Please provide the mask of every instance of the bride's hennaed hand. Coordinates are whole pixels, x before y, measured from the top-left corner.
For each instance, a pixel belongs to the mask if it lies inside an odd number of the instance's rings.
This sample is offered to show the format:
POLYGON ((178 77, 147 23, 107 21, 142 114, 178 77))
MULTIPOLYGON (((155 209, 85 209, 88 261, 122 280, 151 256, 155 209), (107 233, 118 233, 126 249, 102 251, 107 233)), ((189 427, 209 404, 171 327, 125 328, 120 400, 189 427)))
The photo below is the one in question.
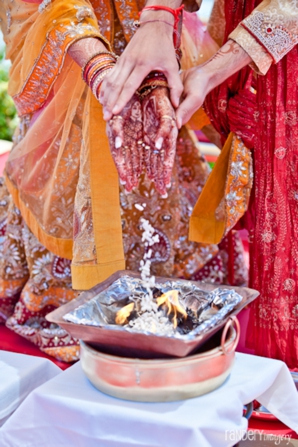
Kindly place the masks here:
POLYGON ((175 113, 169 97, 169 91, 167 87, 157 87, 144 97, 142 101, 144 132, 144 159, 146 170, 148 177, 154 182, 156 190, 164 197, 167 195, 167 189, 171 183, 171 178, 172 170, 175 159, 176 143, 178 132, 175 117, 175 113))
POLYGON ((142 172, 142 138, 143 134, 142 113, 140 98, 135 94, 119 114, 114 116, 107 124, 107 133, 111 151, 119 176, 121 185, 125 185, 126 192, 131 192, 133 188, 137 186, 142 172))

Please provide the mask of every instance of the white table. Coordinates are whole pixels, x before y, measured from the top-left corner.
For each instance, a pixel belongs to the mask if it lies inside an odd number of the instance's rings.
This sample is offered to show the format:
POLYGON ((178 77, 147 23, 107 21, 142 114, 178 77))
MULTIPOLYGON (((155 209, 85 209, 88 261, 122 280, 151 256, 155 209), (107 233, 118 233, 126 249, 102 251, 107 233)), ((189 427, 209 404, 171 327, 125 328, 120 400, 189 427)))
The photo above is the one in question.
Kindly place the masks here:
POLYGON ((26 355, 4 351, 0 351, 0 427, 16 409, 32 390, 41 385, 48 380, 63 372, 54 363, 47 359, 26 355))
POLYGON ((242 416, 243 405, 256 398, 271 411, 294 430, 298 431, 298 394, 286 366, 282 362, 238 353, 231 375, 220 388, 206 395, 185 401, 180 401, 169 403, 138 403, 119 400, 105 395, 94 388, 82 372, 80 364, 76 364, 58 376, 34 390, 0 430, 0 447, 214 447, 231 446, 235 444, 235 438, 247 429, 247 422, 242 416))

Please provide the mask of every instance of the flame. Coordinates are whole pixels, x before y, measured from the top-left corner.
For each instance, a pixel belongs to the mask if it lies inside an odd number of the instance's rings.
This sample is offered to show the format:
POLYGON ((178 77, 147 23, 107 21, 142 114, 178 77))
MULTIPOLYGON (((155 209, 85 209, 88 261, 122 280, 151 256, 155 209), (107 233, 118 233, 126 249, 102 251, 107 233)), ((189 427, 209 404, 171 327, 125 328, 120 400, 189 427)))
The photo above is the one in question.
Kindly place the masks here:
POLYGON ((131 313, 134 309, 134 303, 131 303, 125 306, 117 312, 116 316, 115 321, 117 325, 123 325, 128 322, 127 321, 127 320, 131 313))
POLYGON ((177 326, 177 316, 178 314, 182 314, 185 319, 187 318, 187 314, 185 310, 181 305, 179 302, 179 294, 178 290, 171 290, 169 291, 164 293, 164 294, 157 298, 157 302, 158 306, 165 304, 168 309, 167 315, 168 314, 169 316, 172 312, 174 315, 172 321, 175 329, 177 326))

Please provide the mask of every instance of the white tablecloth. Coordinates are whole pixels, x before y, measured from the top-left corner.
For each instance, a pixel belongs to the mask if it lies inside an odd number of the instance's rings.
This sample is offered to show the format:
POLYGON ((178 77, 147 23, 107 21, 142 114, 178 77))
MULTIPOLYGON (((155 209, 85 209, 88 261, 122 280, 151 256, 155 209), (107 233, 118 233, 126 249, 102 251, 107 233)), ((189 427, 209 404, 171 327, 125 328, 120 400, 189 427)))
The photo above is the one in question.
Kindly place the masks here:
POLYGON ((62 372, 54 363, 47 359, 26 355, 4 351, 0 351, 0 426, 4 423, 7 418, 11 415, 31 391, 53 377, 62 372))
POLYGON ((242 416, 243 405, 256 398, 271 411, 293 429, 298 430, 298 394, 287 368, 283 362, 237 353, 236 361, 230 377, 220 388, 206 395, 185 401, 180 401, 169 403, 138 403, 119 400, 105 395, 94 388, 83 374, 79 363, 75 365, 40 387, 34 390, 0 430, 0 447, 217 447, 234 445, 236 436, 247 429, 247 422, 242 416))

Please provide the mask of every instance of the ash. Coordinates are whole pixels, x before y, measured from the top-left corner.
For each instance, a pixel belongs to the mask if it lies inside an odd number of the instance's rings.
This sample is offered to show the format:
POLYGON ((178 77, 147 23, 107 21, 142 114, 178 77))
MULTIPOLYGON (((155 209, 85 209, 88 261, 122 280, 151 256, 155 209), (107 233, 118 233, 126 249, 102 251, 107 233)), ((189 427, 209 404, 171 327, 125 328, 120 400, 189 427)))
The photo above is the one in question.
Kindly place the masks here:
POLYGON ((148 312, 145 312, 135 319, 130 321, 127 326, 134 330, 134 331, 156 333, 160 335, 164 335, 171 336, 175 334, 175 329, 173 325, 169 320, 167 316, 165 316, 163 311, 152 311, 148 312))

